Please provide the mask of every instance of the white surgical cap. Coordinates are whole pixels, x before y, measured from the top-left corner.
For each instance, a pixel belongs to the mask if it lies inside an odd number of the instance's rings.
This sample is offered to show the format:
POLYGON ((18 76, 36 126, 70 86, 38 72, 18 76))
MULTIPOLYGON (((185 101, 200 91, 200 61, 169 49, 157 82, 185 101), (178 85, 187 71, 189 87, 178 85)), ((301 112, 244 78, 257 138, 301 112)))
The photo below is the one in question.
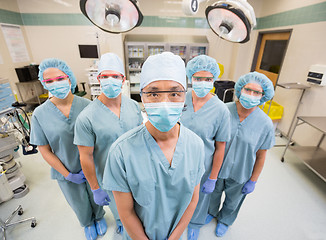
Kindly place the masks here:
POLYGON ((106 53, 101 56, 98 66, 98 76, 102 71, 109 70, 119 72, 125 76, 125 73, 123 64, 121 60, 116 54, 112 53, 106 53))
POLYGON ((185 64, 181 57, 174 54, 170 52, 163 52, 163 53, 151 56, 147 58, 142 67, 140 78, 140 91, 149 84, 155 81, 164 80, 172 80, 179 83, 186 89, 186 75, 185 64))

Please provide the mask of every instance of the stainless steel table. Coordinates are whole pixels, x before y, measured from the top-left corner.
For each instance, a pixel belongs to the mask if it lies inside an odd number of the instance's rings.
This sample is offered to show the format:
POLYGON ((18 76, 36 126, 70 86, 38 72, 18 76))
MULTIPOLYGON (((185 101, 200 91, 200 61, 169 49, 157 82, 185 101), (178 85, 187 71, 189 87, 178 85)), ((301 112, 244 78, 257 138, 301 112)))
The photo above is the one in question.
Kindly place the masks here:
POLYGON ((293 130, 290 135, 281 159, 282 162, 284 162, 284 157, 286 152, 288 148, 292 150, 303 162, 307 166, 321 178, 326 182, 326 151, 320 148, 320 146, 325 137, 326 133, 326 117, 312 117, 298 116, 293 130), (316 146, 290 146, 290 143, 295 130, 298 125, 304 124, 304 123, 309 125, 314 128, 323 133, 321 138, 316 146))
POLYGON ((280 84, 282 83, 275 85, 286 89, 293 89, 302 90, 302 91, 298 104, 296 108, 296 110, 292 119, 290 127, 288 131, 287 136, 288 138, 291 134, 291 129, 293 129, 293 125, 297 115, 298 110, 302 100, 304 93, 306 89, 310 88, 311 87, 300 83, 286 83, 280 84))

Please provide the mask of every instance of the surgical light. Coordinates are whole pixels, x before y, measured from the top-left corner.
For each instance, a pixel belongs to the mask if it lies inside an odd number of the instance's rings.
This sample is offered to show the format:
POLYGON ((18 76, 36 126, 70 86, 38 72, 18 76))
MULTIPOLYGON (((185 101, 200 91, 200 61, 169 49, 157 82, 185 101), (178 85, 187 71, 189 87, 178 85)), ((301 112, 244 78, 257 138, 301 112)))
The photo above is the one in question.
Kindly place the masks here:
POLYGON ((138 7, 136 0, 80 0, 80 8, 82 12, 94 25, 98 27, 104 31, 112 33, 120 33, 129 31, 138 26, 142 23, 143 16, 138 7))
POLYGON ((256 26, 256 20, 253 8, 251 6, 246 0, 227 0, 225 1, 219 1, 212 5, 206 8, 205 14, 209 25, 212 30, 220 37, 231 42, 244 43, 250 40, 250 33, 252 29, 256 26))

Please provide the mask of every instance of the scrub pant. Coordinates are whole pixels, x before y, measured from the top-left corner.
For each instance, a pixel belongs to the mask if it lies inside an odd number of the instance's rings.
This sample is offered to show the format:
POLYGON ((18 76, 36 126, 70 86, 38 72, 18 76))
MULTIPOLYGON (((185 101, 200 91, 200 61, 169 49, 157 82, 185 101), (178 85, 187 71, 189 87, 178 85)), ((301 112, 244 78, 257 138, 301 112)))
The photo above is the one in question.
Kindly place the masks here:
POLYGON ((58 183, 67 201, 75 213, 81 225, 81 226, 85 227, 91 224, 93 224, 94 220, 98 220, 104 217, 105 212, 103 209, 103 207, 96 204, 93 199, 93 194, 89 185, 87 182, 80 184, 76 184, 69 181, 63 180, 57 180, 58 183))
POLYGON ((211 195, 209 213, 210 214, 217 218, 218 222, 220 222, 226 225, 232 225, 235 220, 237 216, 241 206, 246 196, 241 192, 243 187, 245 183, 240 184, 231 179, 222 179, 218 178, 214 191, 211 195), (224 190, 225 194, 225 199, 222 207, 219 211, 221 201, 221 197, 224 190))
POLYGON ((109 207, 115 219, 116 223, 118 227, 121 226, 123 226, 120 219, 117 209, 117 208, 114 197, 112 191, 107 191, 108 194, 111 201, 110 202, 109 207))
POLYGON ((207 179, 210 173, 210 171, 204 174, 201 180, 200 188, 199 197, 198 203, 190 222, 188 225, 190 228, 197 229, 201 228, 205 223, 206 217, 207 217, 208 211, 210 204, 211 198, 211 194, 206 194, 201 191, 203 185, 207 179))

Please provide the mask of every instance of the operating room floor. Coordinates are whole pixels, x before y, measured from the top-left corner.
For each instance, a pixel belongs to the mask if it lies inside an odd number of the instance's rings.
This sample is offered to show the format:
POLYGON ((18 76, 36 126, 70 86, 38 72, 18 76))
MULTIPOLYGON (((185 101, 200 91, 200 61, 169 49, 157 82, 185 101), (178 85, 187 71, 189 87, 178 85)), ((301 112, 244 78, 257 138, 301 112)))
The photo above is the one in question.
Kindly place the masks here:
MULTIPOLYGON (((253 193, 247 197, 236 221, 222 239, 229 240, 259 240, 288 240, 319 240, 326 239, 326 183, 318 177, 302 163, 288 150, 286 157, 286 162, 282 163, 279 159, 285 147, 272 148, 268 153, 264 169, 253 193)), ((24 214, 13 219, 25 218, 33 216, 37 218, 37 226, 32 229, 28 223, 22 224, 8 230, 7 235, 9 240, 38 240, 85 239, 83 228, 79 226, 77 219, 65 200, 56 182, 50 179, 50 168, 39 153, 34 155, 16 157, 16 161, 21 162, 23 172, 26 177, 26 181, 31 191, 23 198, 10 200, 0 204, 0 217, 3 221, 20 203, 24 209, 24 214)), ((100 239, 120 240, 122 236, 116 235, 114 220, 109 208, 105 207, 107 213, 105 217, 109 225, 107 233, 100 239)), ((201 228, 199 239, 217 239, 215 232, 216 220, 201 228)), ((285 140, 278 137, 277 144, 285 140)), ((185 230, 182 240, 187 239, 185 230)))

